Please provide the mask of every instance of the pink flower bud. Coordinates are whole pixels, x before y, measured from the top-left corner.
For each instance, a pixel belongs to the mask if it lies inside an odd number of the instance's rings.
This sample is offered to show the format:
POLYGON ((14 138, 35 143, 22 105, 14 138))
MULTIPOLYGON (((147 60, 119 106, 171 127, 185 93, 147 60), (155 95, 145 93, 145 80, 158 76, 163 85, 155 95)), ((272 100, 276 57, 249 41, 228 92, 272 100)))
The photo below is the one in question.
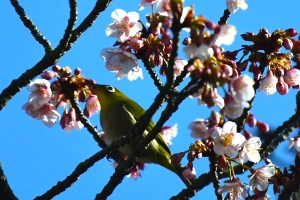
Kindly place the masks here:
POLYGON ((257 121, 256 125, 259 130, 263 133, 265 133, 269 132, 269 125, 266 123, 257 121))
POLYGON ((53 65, 55 66, 52 66, 52 70, 55 72, 59 72, 61 69, 61 67, 57 65, 53 65))
POLYGON ((74 72, 75 75, 79 75, 81 73, 81 69, 80 68, 76 68, 74 71, 74 72))
POLYGON ((48 80, 50 80, 58 75, 57 72, 49 71, 48 70, 44 71, 41 75, 40 74, 41 78, 48 80))
POLYGON ((284 48, 287 50, 291 50, 293 47, 293 42, 288 38, 284 38, 283 43, 284 48))
POLYGON ((276 88, 279 94, 284 95, 288 93, 289 92, 289 88, 288 84, 283 81, 283 78, 282 76, 278 79, 282 79, 282 80, 278 80, 280 81, 276 84, 276 88))
POLYGON ((240 72, 245 71, 248 65, 248 60, 249 59, 245 60, 241 63, 238 65, 238 68, 240 72))
POLYGON ((182 171, 183 178, 184 177, 186 179, 194 179, 196 177, 196 173, 195 169, 192 164, 188 166, 182 171))
POLYGON ((131 39, 129 44, 130 48, 131 48, 135 51, 137 51, 143 47, 144 46, 143 41, 137 38, 133 38, 132 41, 131 39))
POLYGON ((84 91, 80 90, 78 94, 78 98, 79 102, 84 102, 86 98, 84 91))
POLYGON ((250 127, 254 127, 255 126, 257 122, 256 118, 254 118, 253 114, 249 114, 249 115, 246 120, 246 122, 250 127))
POLYGON ((163 62, 163 57, 160 55, 155 55, 154 60, 156 66, 162 66, 163 62))
POLYGON ((244 135, 246 139, 247 140, 251 138, 252 138, 252 134, 246 130, 244 128, 244 135))
POLYGON ((173 154, 171 157, 171 163, 175 165, 181 164, 180 163, 181 161, 184 156, 185 156, 186 152, 181 152, 179 153, 173 154))
POLYGON ((85 106, 83 113, 85 117, 86 116, 88 118, 89 118, 93 115, 92 114, 90 111, 89 112, 85 106))
POLYGON ((292 37, 296 36, 298 34, 296 30, 294 28, 290 28, 286 30, 285 31, 286 35, 292 37))

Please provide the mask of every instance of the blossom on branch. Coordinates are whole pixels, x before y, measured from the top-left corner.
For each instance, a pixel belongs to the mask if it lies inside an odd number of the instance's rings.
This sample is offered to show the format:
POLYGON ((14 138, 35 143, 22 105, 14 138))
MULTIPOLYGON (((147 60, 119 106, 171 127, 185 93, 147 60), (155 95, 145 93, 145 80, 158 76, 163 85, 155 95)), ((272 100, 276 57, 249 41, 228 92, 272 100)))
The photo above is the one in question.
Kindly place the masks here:
POLYGON ((129 81, 136 80, 139 76, 142 80, 143 78, 142 71, 140 67, 138 65, 136 56, 129 52, 118 48, 104 48, 100 53, 102 58, 106 61, 106 65, 105 65, 108 70, 113 72, 117 72, 117 79, 119 80, 124 77, 127 77, 129 81))
POLYGON ((239 153, 239 158, 241 161, 242 164, 248 157, 248 160, 252 162, 257 163, 259 162, 261 158, 258 150, 259 150, 261 145, 261 141, 259 137, 252 137, 248 139, 243 147, 243 148, 239 153))
POLYGON ((263 191, 267 190, 269 183, 268 179, 275 175, 275 168, 273 164, 271 163, 266 166, 258 168, 253 174, 250 178, 250 184, 249 182, 250 188, 253 192, 256 187, 258 191, 263 191))
POLYGON ((223 128, 218 127, 212 132, 211 136, 212 138, 215 142, 214 146, 214 150, 217 155, 223 155, 225 154, 230 157, 237 155, 239 150, 242 148, 246 140, 244 136, 242 134, 238 133, 237 132, 237 127, 236 123, 229 121, 223 125, 223 128))
POLYGON ((139 9, 140 11, 144 9, 144 7, 148 6, 152 6, 153 5, 157 2, 159 1, 157 0, 141 0, 141 2, 139 6, 139 9))
POLYGON ((226 6, 230 13, 235 13, 240 7, 242 10, 246 10, 248 7, 248 6, 245 2, 245 0, 226 0, 226 6))
POLYGON ((235 101, 238 102, 243 105, 243 107, 247 108, 250 106, 248 102, 249 101, 254 98, 255 92, 253 86, 255 82, 254 81, 252 78, 246 75, 242 76, 239 76, 231 80, 230 85, 230 90, 235 101))
POLYGON ((230 198, 229 199, 233 200, 237 200, 241 198, 245 198, 248 196, 246 188, 246 185, 243 183, 237 178, 233 178, 233 180, 226 180, 224 183, 224 185, 218 188, 218 193, 221 194, 226 192, 230 193, 228 194, 230 198))
POLYGON ((173 16, 170 5, 170 0, 158 0, 157 3, 157 11, 160 15, 169 16, 171 19, 173 16))
POLYGON ((36 79, 36 80, 28 84, 27 88, 30 93, 28 100, 29 103, 36 107, 38 107, 48 103, 51 98, 52 92, 50 88, 50 82, 44 79, 36 79))
POLYGON ((175 137, 176 137, 178 132, 177 125, 176 123, 174 126, 165 126, 161 128, 161 133, 163 137, 169 146, 170 145, 172 144, 171 140, 175 137))
POLYGON ((119 42, 125 42, 129 37, 133 36, 143 29, 142 25, 139 21, 138 23, 139 15, 137 12, 131 12, 127 13, 123 10, 119 9, 116 9, 116 10, 112 12, 111 16, 114 21, 114 23, 109 24, 107 28, 106 29, 106 35, 110 37, 117 37, 119 42))
POLYGON ((213 48, 205 44, 200 44, 202 45, 198 46, 195 44, 191 44, 185 47, 184 47, 183 51, 185 52, 187 58, 191 59, 197 57, 202 60, 204 61, 211 58, 214 54, 213 48))
POLYGON ((235 36, 237 32, 236 28, 234 26, 227 24, 223 24, 225 25, 221 25, 219 29, 215 34, 212 41, 211 40, 210 46, 219 46, 223 44, 227 45, 231 45, 233 43, 235 36))

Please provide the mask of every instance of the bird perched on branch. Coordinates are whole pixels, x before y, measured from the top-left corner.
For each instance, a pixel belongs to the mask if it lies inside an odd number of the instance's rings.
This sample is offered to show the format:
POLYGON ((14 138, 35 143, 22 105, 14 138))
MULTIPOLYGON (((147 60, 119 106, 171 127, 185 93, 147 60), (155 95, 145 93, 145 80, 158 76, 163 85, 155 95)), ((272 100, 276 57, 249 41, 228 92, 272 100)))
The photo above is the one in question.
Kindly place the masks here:
MULTIPOLYGON (((100 102, 101 107, 100 120, 101 125, 104 132, 107 136, 110 141, 113 141, 118 139, 122 136, 128 133, 131 128, 137 121, 146 111, 137 103, 129 98, 123 93, 115 87, 107 85, 101 85, 90 83, 92 87, 91 89, 93 94, 97 95, 100 102)), ((166 142, 160 132, 155 138, 149 145, 146 150, 142 152, 137 161, 144 163, 153 163, 158 164, 164 167, 181 176, 181 172, 179 168, 171 163, 171 153, 169 148, 166 142)), ((151 120, 143 134, 139 136, 133 141, 126 145, 119 148, 119 151, 126 156, 129 156, 137 146, 139 141, 146 137, 146 136, 153 128, 155 123, 151 120)))

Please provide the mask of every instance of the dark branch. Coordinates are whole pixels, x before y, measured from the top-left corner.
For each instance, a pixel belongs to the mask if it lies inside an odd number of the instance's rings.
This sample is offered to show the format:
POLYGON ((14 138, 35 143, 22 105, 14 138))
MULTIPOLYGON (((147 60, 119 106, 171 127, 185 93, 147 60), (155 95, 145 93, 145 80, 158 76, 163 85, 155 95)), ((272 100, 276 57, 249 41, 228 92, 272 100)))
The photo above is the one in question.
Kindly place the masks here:
POLYGON ((16 200, 18 199, 14 194, 9 185, 6 177, 2 168, 2 164, 0 162, 0 189, 1 187, 0 192, 0 199, 11 200, 16 200))

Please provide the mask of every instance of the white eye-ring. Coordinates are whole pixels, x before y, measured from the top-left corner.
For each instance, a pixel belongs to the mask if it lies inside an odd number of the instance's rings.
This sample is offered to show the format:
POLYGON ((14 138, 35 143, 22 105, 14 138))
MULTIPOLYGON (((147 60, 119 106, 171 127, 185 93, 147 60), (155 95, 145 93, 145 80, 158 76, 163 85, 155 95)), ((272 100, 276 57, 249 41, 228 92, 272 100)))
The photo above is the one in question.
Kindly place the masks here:
POLYGON ((107 90, 110 92, 115 92, 115 88, 112 86, 107 86, 107 90))

